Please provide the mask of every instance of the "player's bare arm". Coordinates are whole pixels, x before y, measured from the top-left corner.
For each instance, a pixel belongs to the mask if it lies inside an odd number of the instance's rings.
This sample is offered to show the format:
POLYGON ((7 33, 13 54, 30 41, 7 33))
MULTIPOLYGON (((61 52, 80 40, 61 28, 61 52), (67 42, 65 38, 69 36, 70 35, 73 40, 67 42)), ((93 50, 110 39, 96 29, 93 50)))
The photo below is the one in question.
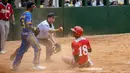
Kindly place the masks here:
POLYGON ((50 33, 60 32, 63 31, 63 27, 61 27, 57 29, 50 29, 49 32, 50 33))
POLYGON ((12 22, 15 26, 15 21, 14 14, 12 14, 11 18, 12 16, 12 22))

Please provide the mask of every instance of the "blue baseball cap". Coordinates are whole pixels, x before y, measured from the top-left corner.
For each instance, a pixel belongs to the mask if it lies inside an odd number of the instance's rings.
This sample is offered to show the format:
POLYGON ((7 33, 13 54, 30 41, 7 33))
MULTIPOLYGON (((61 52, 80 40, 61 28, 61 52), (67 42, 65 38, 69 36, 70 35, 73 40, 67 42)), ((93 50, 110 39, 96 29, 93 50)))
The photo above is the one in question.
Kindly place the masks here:
POLYGON ((30 8, 34 5, 36 4, 32 2, 27 2, 26 4, 26 8, 30 8))

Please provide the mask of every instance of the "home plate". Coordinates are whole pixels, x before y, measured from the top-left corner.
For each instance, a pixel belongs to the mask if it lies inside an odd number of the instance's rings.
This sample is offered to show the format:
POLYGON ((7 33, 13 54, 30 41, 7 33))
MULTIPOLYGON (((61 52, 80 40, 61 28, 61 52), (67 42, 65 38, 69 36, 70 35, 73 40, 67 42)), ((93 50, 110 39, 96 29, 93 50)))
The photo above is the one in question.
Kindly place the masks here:
POLYGON ((103 69, 101 68, 80 68, 77 70, 82 72, 87 71, 95 71, 102 72, 103 69))

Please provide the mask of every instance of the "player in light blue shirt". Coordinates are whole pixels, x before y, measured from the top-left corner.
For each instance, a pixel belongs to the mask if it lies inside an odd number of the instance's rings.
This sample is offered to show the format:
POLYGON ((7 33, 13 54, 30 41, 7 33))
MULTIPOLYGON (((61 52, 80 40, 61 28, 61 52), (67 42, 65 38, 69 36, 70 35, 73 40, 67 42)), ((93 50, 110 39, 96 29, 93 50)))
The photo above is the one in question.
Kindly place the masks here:
POLYGON ((13 63, 12 71, 13 69, 14 71, 18 70, 18 68, 21 62, 23 56, 25 52, 27 52, 28 49, 31 45, 34 49, 34 59, 33 64, 34 62, 34 68, 32 69, 36 69, 40 70, 38 69, 42 70, 46 68, 39 65, 40 64, 39 61, 40 57, 40 53, 41 49, 39 43, 34 34, 33 31, 34 30, 37 28, 33 26, 32 23, 32 13, 31 13, 33 9, 35 6, 36 5, 32 2, 28 2, 27 5, 27 11, 26 11, 21 15, 20 20, 22 28, 21 37, 22 41, 21 45, 17 51, 15 59, 13 63))

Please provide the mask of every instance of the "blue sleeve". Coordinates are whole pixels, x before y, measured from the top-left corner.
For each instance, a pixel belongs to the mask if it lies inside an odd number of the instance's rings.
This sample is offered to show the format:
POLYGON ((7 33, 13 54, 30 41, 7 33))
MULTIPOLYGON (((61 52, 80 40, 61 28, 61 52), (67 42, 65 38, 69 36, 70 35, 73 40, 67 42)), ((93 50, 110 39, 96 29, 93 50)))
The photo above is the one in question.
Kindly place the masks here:
POLYGON ((31 13, 26 13, 25 16, 25 23, 28 24, 32 24, 32 17, 31 13))

